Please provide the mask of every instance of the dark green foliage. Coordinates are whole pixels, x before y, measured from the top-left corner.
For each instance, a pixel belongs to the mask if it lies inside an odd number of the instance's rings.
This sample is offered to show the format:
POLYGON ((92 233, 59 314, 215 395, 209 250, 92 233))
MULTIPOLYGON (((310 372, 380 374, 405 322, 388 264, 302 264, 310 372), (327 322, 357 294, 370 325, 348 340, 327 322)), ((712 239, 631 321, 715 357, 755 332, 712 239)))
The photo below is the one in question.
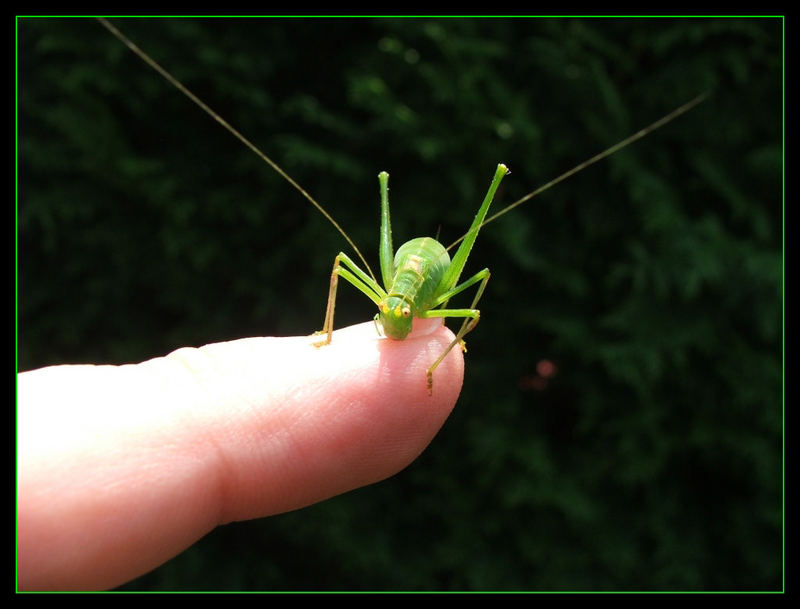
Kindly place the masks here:
MULTIPOLYGON (((499 161, 511 168, 495 204, 498 209, 704 91, 712 93, 704 104, 644 140, 585 171, 484 229, 465 272, 492 268, 479 327, 470 335, 465 388, 453 417, 418 462, 389 481, 284 516, 223 527, 162 568, 129 585, 129 589, 617 589, 710 590, 776 589, 781 587, 781 314, 781 22, 754 19, 210 20, 115 20, 120 28, 273 158, 330 210, 377 268, 379 170, 391 172, 395 243, 438 231, 447 244, 467 229, 499 161), (556 374, 546 379, 536 369, 542 359, 556 364, 556 374)), ((347 245, 319 214, 279 177, 93 21, 25 19, 19 25, 20 133, 20 360, 22 370, 57 363, 142 361, 177 348, 252 335, 308 334, 321 327, 332 258, 347 245)), ((370 320, 374 306, 354 290, 342 289, 337 323, 370 320)))

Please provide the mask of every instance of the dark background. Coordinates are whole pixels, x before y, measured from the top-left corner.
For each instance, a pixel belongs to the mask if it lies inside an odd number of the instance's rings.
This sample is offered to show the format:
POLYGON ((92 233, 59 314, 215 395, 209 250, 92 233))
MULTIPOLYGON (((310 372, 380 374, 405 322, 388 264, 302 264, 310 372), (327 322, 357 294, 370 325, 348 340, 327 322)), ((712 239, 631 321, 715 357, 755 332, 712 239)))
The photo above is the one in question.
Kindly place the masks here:
MULTIPOLYGON (((464 273, 490 267, 493 275, 481 304, 482 322, 470 336, 464 390, 454 413, 424 455, 392 479, 293 513, 221 527, 180 556, 124 589, 765 590, 782 587, 781 532, 781 194, 782 22, 775 19, 228 19, 116 19, 115 24, 271 156, 343 225, 377 270, 379 170, 391 172, 394 242, 438 232, 448 244, 468 227, 499 161, 510 165, 494 209, 512 201, 703 92, 711 97, 690 113, 524 205, 482 231, 464 273), (555 375, 544 377, 542 362, 555 364, 555 375)), ((308 334, 322 326, 332 258, 347 244, 300 195, 92 19, 21 19, 19 25, 19 358, 21 371, 57 363, 135 363, 178 348, 257 335, 308 334)), ((340 290, 337 324, 371 320, 373 304, 350 287, 340 290)))

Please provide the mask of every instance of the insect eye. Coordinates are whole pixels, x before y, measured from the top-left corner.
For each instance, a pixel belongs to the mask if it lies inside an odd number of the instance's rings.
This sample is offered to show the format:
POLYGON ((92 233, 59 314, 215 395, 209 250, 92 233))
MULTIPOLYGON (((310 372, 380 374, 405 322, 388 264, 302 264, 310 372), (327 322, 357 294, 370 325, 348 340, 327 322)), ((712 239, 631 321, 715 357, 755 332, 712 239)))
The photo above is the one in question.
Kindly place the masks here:
POLYGON ((404 318, 408 318, 409 317, 411 313, 410 308, 406 307, 402 309, 402 314, 404 318))

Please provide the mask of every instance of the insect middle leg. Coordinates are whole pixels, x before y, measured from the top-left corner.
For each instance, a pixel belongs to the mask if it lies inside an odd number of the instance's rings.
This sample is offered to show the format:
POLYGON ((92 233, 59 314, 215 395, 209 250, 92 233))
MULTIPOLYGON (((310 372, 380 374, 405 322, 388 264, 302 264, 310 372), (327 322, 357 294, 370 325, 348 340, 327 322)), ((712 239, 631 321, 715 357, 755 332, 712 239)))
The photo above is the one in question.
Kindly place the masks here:
POLYGON ((368 275, 363 271, 344 253, 340 252, 335 259, 330 281, 329 296, 326 311, 325 321, 322 330, 315 332, 315 335, 327 335, 324 339, 313 344, 317 347, 329 344, 332 339, 336 296, 339 276, 345 279, 379 306, 382 298, 386 298, 386 292, 368 275))
POLYGON ((480 311, 475 308, 483 293, 490 277, 490 272, 488 268, 477 273, 459 285, 443 294, 436 299, 432 306, 447 302, 450 298, 463 291, 476 283, 481 282, 469 309, 430 309, 420 314, 422 318, 441 317, 465 318, 455 338, 445 350, 427 370, 427 382, 429 395, 432 395, 433 379, 433 373, 451 350, 458 344, 465 350, 464 336, 475 328, 480 319, 480 311))

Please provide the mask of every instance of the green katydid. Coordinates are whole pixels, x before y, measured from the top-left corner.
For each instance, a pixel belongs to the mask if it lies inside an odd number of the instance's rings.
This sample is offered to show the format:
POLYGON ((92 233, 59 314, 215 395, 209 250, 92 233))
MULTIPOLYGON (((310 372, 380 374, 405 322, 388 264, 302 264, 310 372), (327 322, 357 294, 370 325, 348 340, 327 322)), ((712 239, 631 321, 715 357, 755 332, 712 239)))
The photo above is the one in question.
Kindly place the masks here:
POLYGON ((476 308, 491 274, 487 268, 458 283, 478 234, 482 227, 560 182, 638 140, 694 107, 704 99, 706 95, 700 95, 653 123, 573 168, 487 218, 489 208, 499 185, 508 170, 504 164, 498 165, 488 191, 468 231, 447 248, 433 238, 427 237, 412 239, 393 251, 391 225, 388 197, 388 173, 382 171, 379 176, 381 206, 381 221, 379 255, 382 286, 378 282, 365 258, 347 234, 319 203, 292 179, 270 158, 105 19, 100 19, 100 23, 137 55, 274 169, 319 210, 343 236, 362 262, 367 271, 361 270, 355 262, 342 251, 336 256, 331 277, 328 301, 323 329, 315 334, 323 336, 314 346, 330 344, 332 337, 336 296, 339 277, 345 279, 374 302, 379 308, 374 320, 378 331, 389 339, 402 340, 410 333, 413 318, 456 318, 464 319, 455 338, 427 370, 427 390, 432 393, 434 371, 456 345, 464 346, 464 336, 476 327, 481 313, 476 308), (469 309, 446 309, 449 299, 477 284, 478 288, 469 309), (461 243, 451 261, 448 251, 461 243))
POLYGON ((436 240, 429 237, 415 238, 405 243, 393 253, 388 193, 388 172, 379 173, 381 200, 381 223, 379 252, 381 275, 385 289, 373 278, 364 272, 342 251, 335 258, 324 325, 319 333, 327 336, 316 345, 321 346, 331 342, 338 277, 344 278, 377 304, 379 312, 374 316, 378 331, 390 339, 404 340, 411 330, 413 318, 451 317, 465 319, 454 340, 427 370, 428 392, 432 394, 433 372, 457 343, 463 345, 463 337, 477 325, 481 315, 476 307, 490 276, 489 268, 484 269, 458 285, 459 279, 500 182, 508 172, 507 166, 499 164, 488 192, 482 204, 452 261, 445 247, 436 240), (466 309, 445 309, 448 299, 478 283, 480 284, 470 307, 466 309))

